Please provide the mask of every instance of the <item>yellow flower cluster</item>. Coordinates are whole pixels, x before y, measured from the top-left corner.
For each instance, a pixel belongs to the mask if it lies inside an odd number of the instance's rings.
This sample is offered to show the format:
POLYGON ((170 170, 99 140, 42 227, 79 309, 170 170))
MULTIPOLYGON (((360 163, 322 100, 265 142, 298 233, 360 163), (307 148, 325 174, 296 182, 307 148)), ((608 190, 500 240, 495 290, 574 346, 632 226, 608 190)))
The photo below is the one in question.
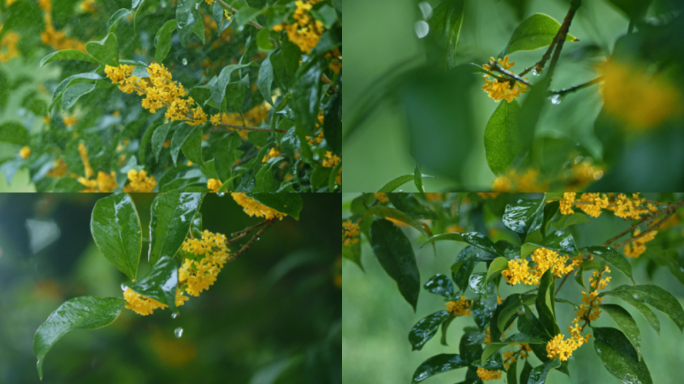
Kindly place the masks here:
POLYGON ((67 37, 64 31, 59 31, 55 30, 52 20, 51 11, 51 0, 39 0, 38 2, 41 9, 45 12, 44 16, 45 22, 45 30, 41 34, 41 41, 45 44, 50 46, 56 50, 71 49, 76 49, 85 52, 85 43, 77 39, 67 37))
MULTIPOLYGON (((268 113, 270 106, 265 102, 262 104, 257 106, 242 114, 242 116, 238 113, 231 113, 227 114, 223 113, 212 115, 210 119, 212 125, 218 126, 222 123, 230 125, 259 127, 264 122, 268 122, 268 113)), ((247 140, 248 136, 248 130, 239 130, 238 132, 243 140, 247 140)))
MULTIPOLYGON (((508 102, 511 102, 521 94, 527 91, 528 87, 526 84, 513 80, 500 79, 486 73, 482 76, 486 84, 481 88, 496 102, 504 99, 508 102)), ((509 62, 509 57, 505 55, 504 59, 498 59, 499 66, 511 73, 514 73, 509 69, 516 64, 513 62, 509 62)), ((491 56, 489 64, 482 65, 484 69, 490 71, 493 67, 496 61, 491 56)))
POLYGON ((273 27, 273 31, 280 32, 284 28, 288 35, 289 40, 300 48, 301 51, 310 54, 312 49, 315 48, 321 36, 325 30, 323 25, 319 20, 314 20, 309 12, 316 1, 297 0, 295 3, 296 9, 293 15, 296 23, 288 24, 278 24, 273 27))
POLYGON ((190 253, 196 256, 204 256, 199 260, 194 260, 186 257, 182 266, 179 270, 179 282, 182 286, 186 286, 185 291, 192 296, 199 296, 200 292, 209 288, 216 280, 218 274, 226 262, 233 259, 227 246, 224 234, 216 234, 206 230, 202 232, 201 239, 193 238, 188 238, 183 242, 182 247, 183 251, 190 253))
POLYGON ((502 272, 502 274, 508 283, 512 285, 520 284, 533 285, 538 285, 541 277, 547 270, 551 269, 553 274, 559 278, 571 272, 582 263, 581 256, 573 257, 570 264, 566 264, 570 259, 567 255, 561 256, 555 251, 544 248, 537 248, 532 255, 532 261, 537 264, 532 269, 526 259, 519 259, 509 260, 508 265, 509 269, 502 272))
POLYGON ((603 209, 611 211, 620 218, 632 220, 640 219, 641 215, 658 210, 652 203, 646 203, 646 198, 640 198, 638 193, 633 194, 631 200, 626 194, 620 194, 616 197, 598 193, 583 193, 580 199, 576 199, 576 194, 569 192, 564 194, 560 202, 562 214, 567 215, 574 214, 573 205, 580 209, 592 217, 599 217, 603 209))
POLYGON ((511 169, 504 175, 499 176, 495 179, 492 187, 495 192, 542 192, 548 190, 550 182, 538 180, 539 176, 539 170, 531 169, 520 175, 515 169, 511 169))
POLYGON ((97 8, 94 0, 84 0, 80 5, 81 9, 85 12, 89 12, 92 13, 97 11, 97 8))
MULTIPOLYGON (((341 158, 330 151, 326 151, 326 155, 325 159, 321 163, 323 167, 330 168, 332 168, 336 166, 341 160, 341 158)), ((337 184, 341 184, 341 181, 342 167, 340 167, 338 174, 336 177, 336 180, 337 184)))
POLYGON ((108 193, 114 191, 118 186, 115 180, 116 172, 110 172, 110 174, 100 171, 99 170, 96 179, 91 179, 80 177, 76 180, 81 184, 87 188, 81 190, 81 192, 88 193, 108 193))
POLYGON ((222 184, 222 182, 218 179, 216 179, 210 178, 207 183, 207 188, 208 188, 210 192, 215 193, 221 188, 222 184))
POLYGON ((55 161, 53 167, 46 175, 46 176, 51 177, 61 177, 67 174, 67 166, 65 160, 61 157, 56 160, 55 161))
POLYGON ((589 279, 592 290, 588 293, 586 292, 582 292, 582 303, 576 313, 576 318, 572 321, 576 324, 581 318, 590 321, 597 320, 601 312, 598 307, 602 302, 603 298, 598 296, 598 290, 605 289, 612 277, 602 277, 604 273, 610 273, 609 265, 606 265, 603 272, 595 271, 593 272, 593 276, 589 279))
MULTIPOLYGON (((152 314, 155 309, 159 308, 163 309, 169 306, 154 299, 141 295, 127 287, 124 291, 124 298, 126 302, 125 307, 132 310, 137 313, 144 316, 152 314)), ((175 302, 176 306, 182 306, 189 298, 183 295, 179 288, 176 292, 175 302)))
POLYGON ((451 313, 455 316, 472 316, 471 306, 472 308, 472 302, 462 295, 458 301, 448 301, 446 304, 447 311, 451 313))
POLYGON ((141 79, 132 74, 134 67, 122 64, 117 67, 105 66, 105 72, 114 84, 118 84, 121 91, 129 94, 135 91, 139 95, 146 95, 141 105, 155 114, 158 109, 166 108, 165 117, 173 121, 183 121, 190 125, 197 126, 206 123, 208 117, 201 107, 190 108, 195 103, 193 97, 184 98, 187 93, 182 84, 172 81, 172 75, 162 64, 152 63, 147 69, 150 76, 146 79, 141 79))
POLYGON ((591 161, 581 161, 583 162, 574 163, 570 171, 570 180, 565 180, 570 184, 570 188, 581 189, 593 182, 602 178, 604 174, 602 166, 595 166, 591 161))
POLYGON ((31 148, 27 146, 23 146, 19 152, 19 154, 22 159, 26 159, 30 156, 31 152, 31 148))
POLYGON ((498 379, 502 377, 502 371, 496 370, 488 370, 484 368, 480 367, 478 367, 477 374, 479 378, 483 381, 494 380, 498 379))
POLYGON ((579 326, 577 325, 577 333, 573 332, 573 336, 565 341, 564 338, 564 334, 557 334, 546 346, 547 354, 547 358, 553 359, 557 357, 562 361, 567 361, 573 352, 582 345, 587 342, 591 335, 588 335, 584 337, 579 334, 579 326))
POLYGON ((279 157, 281 156, 279 151, 274 147, 272 147, 269 151, 269 153, 264 156, 262 160, 264 163, 268 161, 269 159, 279 157))
POLYGON ((529 352, 532 351, 527 343, 518 343, 514 344, 509 345, 511 346, 517 345, 521 348, 516 352, 510 351, 504 351, 502 354, 504 359, 503 361, 504 367, 507 371, 511 364, 519 359, 525 359, 529 357, 529 352))
POLYGON ((466 231, 464 228, 458 225, 453 225, 446 228, 445 232, 448 233, 465 233, 466 231))
POLYGON ((245 193, 231 193, 231 195, 236 202, 244 208, 244 212, 251 216, 263 217, 269 220, 277 218, 281 220, 287 215, 274 209, 268 207, 245 195, 245 193))
POLYGON ((358 237, 360 233, 359 230, 359 225, 351 222, 349 220, 342 223, 343 229, 342 233, 344 240, 344 246, 351 246, 359 241, 358 237))
MULTIPOLYGON (((14 32, 6 32, 0 41, 0 62, 7 62, 12 59, 18 56, 19 53, 16 47, 19 39, 19 35, 14 32)), ((0 23, 0 32, 2 29, 2 23, 0 23)))
POLYGON ((139 172, 133 169, 128 171, 127 176, 129 183, 123 188, 123 192, 152 192, 157 184, 154 176, 148 176, 146 171, 142 170, 139 172))
POLYGON ((566 215, 570 215, 574 214, 574 210, 572 208, 574 202, 576 197, 576 193, 572 192, 568 192, 564 193, 562 198, 559 203, 560 203, 560 210, 561 214, 566 215))
POLYGON ((75 125, 78 121, 78 119, 74 116, 67 116, 63 117, 63 122, 67 128, 68 127, 75 125))
MULTIPOLYGON (((645 243, 649 241, 653 240, 658 232, 656 231, 650 231, 650 232, 637 239, 626 245, 624 252, 625 256, 629 257, 634 258, 638 257, 646 251, 645 243)), ((637 236, 641 233, 641 229, 637 229, 633 234, 633 238, 637 236)))
POLYGON ((389 202, 389 200, 386 193, 378 192, 374 194, 377 200, 381 203, 385 203, 389 202))

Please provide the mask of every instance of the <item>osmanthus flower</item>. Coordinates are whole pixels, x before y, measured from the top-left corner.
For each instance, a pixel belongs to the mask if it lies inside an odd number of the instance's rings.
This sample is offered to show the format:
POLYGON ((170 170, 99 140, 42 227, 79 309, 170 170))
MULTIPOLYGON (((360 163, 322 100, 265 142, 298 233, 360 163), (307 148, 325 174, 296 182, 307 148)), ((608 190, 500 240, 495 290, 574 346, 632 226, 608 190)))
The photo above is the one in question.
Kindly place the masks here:
POLYGON ((51 11, 51 0, 38 0, 39 7, 44 11, 45 29, 40 35, 42 43, 50 46, 56 50, 71 49, 76 49, 85 52, 85 43, 77 39, 67 37, 64 31, 57 31, 53 25, 51 11))
MULTIPOLYGON (((19 55, 17 48, 17 44, 20 36, 16 33, 11 31, 5 33, 0 41, 0 62, 7 62, 11 60, 19 55)), ((2 29, 2 25, 0 22, 0 32, 2 29)))
MULTIPOLYGON (((264 103, 256 106, 241 115, 238 113, 223 113, 215 114, 210 117, 211 124, 214 126, 218 126, 222 123, 237 126, 261 126, 262 122, 269 122, 268 113, 272 106, 265 102, 264 103)), ((238 130, 238 133, 243 140, 248 140, 248 130, 242 130, 238 130)))
POLYGON ((386 193, 378 192, 374 194, 377 200, 381 203, 385 203, 389 202, 389 198, 388 198, 386 193))
MULTIPOLYGON (((513 79, 499 78, 493 76, 487 73, 482 76, 485 84, 482 88, 495 102, 498 102, 505 99, 507 102, 511 102, 521 94, 527 91, 528 87, 527 85, 513 79)), ((509 61, 509 57, 507 55, 502 59, 495 60, 492 56, 489 63, 482 66, 486 70, 491 71, 494 67, 496 62, 502 68, 511 73, 515 73, 511 69, 516 63, 509 61)))
POLYGON ((295 22, 290 24, 284 23, 273 26, 273 31, 279 32, 284 29, 288 36, 289 40, 298 46, 303 53, 310 54, 313 48, 315 48, 325 30, 322 22, 314 19, 311 14, 312 5, 321 0, 298 0, 295 2, 296 8, 293 17, 295 22))
POLYGON ((631 200, 627 195, 621 193, 616 196, 598 193, 583 193, 579 199, 576 198, 576 193, 569 192, 564 194, 560 202, 562 215, 570 215, 574 213, 573 206, 580 209, 584 212, 593 217, 599 217, 603 209, 611 211, 620 218, 632 220, 640 219, 642 215, 658 210, 653 204, 647 202, 645 198, 640 198, 638 193, 632 194, 631 200))
POLYGON ((502 371, 496 370, 490 370, 480 367, 478 367, 477 372, 478 377, 483 381, 495 380, 501 378, 502 376, 502 371))
POLYGON ((263 157, 262 162, 266 163, 269 159, 279 157, 281 156, 280 152, 274 147, 272 147, 267 154, 263 157))
POLYGON ((502 274, 508 283, 512 285, 520 284, 533 285, 538 285, 543 274, 550 269, 556 277, 562 277, 571 272, 581 264, 582 260, 582 256, 576 256, 571 259, 567 255, 561 256, 555 251, 544 248, 537 248, 533 253, 531 258, 535 265, 531 267, 528 260, 522 259, 517 259, 509 260, 508 265, 508 269, 503 271, 502 274))
POLYGON ((179 270, 179 284, 185 287, 185 291, 192 296, 198 296, 204 290, 208 289, 216 280, 218 274, 223 267, 225 263, 233 258, 229 251, 224 235, 204 230, 201 235, 201 238, 188 238, 183 242, 182 247, 183 251, 193 254, 195 256, 201 256, 199 260, 188 258, 184 260, 183 264, 179 270))
POLYGON ((360 233, 360 229, 359 225, 348 220, 342 223, 343 228, 342 235, 344 239, 343 244, 346 246, 351 246, 359 241, 358 237, 360 233))
MULTIPOLYGON (((658 232, 656 231, 651 231, 646 234, 633 241, 625 246, 624 251, 625 256, 629 257, 634 258, 638 257, 646 251, 645 243, 649 241, 653 240, 658 232)), ((633 237, 636 237, 641 234, 641 230, 638 229, 633 233, 633 237)))
MULTIPOLYGON (((341 158, 330 151, 326 151, 325 159, 321 163, 323 167, 330 168, 332 168, 336 166, 341 160, 341 158)), ((341 181, 342 167, 340 167, 338 174, 336 177, 336 180, 337 184, 341 184, 341 181)))
POLYGON ((239 193, 235 192, 230 194, 236 202, 243 207, 245 213, 251 216, 262 217, 269 220, 278 218, 277 219, 281 220, 287 215, 274 209, 268 207, 245 195, 245 193, 239 193))
POLYGON ((19 152, 19 154, 22 159, 26 159, 30 156, 31 152, 31 148, 27 146, 23 146, 19 152))
POLYGON ((222 182, 218 179, 210 178, 207 183, 207 188, 208 188, 210 192, 215 193, 221 188, 222 184, 222 182))
POLYGON ((157 184, 157 183, 153 175, 148 176, 146 170, 137 171, 133 169, 128 171, 127 176, 129 183, 123 187, 123 192, 152 192, 157 184))
POLYGON ((67 171, 67 166, 65 161, 63 157, 61 157, 54 161, 53 167, 46 175, 46 176, 51 177, 61 177, 66 175, 67 171))
POLYGON ((69 127, 75 125, 78 121, 78 119, 74 116, 66 116, 64 117, 63 118, 63 122, 66 127, 69 127))
POLYGON ((465 296, 461 296, 458 300, 454 300, 446 302, 446 308, 448 312, 455 316, 472 316, 471 306, 472 308, 472 301, 468 300, 465 296))
MULTIPOLYGON (((126 303, 125 307, 132 310, 137 313, 144 316, 152 314, 154 310, 159 308, 163 309, 169 307, 166 305, 156 300, 137 293, 128 287, 123 292, 126 303)), ((189 298, 183 295, 180 289, 176 289, 175 306, 182 306, 189 298)))

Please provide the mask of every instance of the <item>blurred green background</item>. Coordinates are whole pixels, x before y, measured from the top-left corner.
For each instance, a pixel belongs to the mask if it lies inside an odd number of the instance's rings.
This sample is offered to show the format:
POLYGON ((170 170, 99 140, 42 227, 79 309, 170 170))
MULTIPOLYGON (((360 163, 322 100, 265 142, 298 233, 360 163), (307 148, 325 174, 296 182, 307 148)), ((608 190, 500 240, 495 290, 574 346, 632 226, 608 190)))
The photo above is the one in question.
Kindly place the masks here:
MULTIPOLYGON (((341 291, 334 283, 340 254, 339 219, 340 196, 306 193, 299 223, 290 217, 276 223, 239 259, 226 265, 211 288, 186 302, 177 318, 172 318, 169 310, 157 310, 150 316, 140 316, 125 308, 114 323, 102 329, 73 331, 57 342, 47 355, 43 383, 207 383, 298 384, 341 383, 341 291), (176 329, 182 329, 182 337, 175 337, 176 329)), ((39 383, 32 346, 35 330, 63 301, 78 296, 122 297, 120 286, 127 278, 102 256, 92 240, 89 227, 92 208, 101 195, 77 194, 0 194, 0 358, 0 384, 39 383)), ((205 229, 230 235, 260 221, 245 214, 229 195, 208 194, 204 200, 202 210, 205 229)), ((149 210, 154 194, 133 194, 144 228, 149 228, 149 210)), ((148 272, 145 243, 138 277, 148 272)))
MULTIPOLYGON (((419 351, 412 351, 408 338, 409 330, 425 316, 445 308, 443 298, 421 289, 416 314, 400 294, 395 282, 384 272, 364 237, 362 241, 362 262, 366 273, 348 259, 343 261, 344 284, 343 289, 343 335, 342 339, 343 379, 344 383, 365 384, 388 383, 409 384, 416 368, 428 358, 441 353, 458 353, 458 345, 465 326, 475 326, 472 317, 457 317, 447 331, 449 347, 442 346, 439 341, 440 332, 419 351)), ((662 325, 659 337, 640 313, 618 299, 606 297, 604 303, 622 304, 632 315, 641 331, 641 350, 655 384, 678 384, 682 382, 681 364, 684 359, 684 336, 670 319, 661 312, 655 311, 662 325)), ((621 383, 609 373, 594 351, 593 339, 574 352, 569 362, 570 377, 556 371, 551 372, 547 384, 570 384, 621 383)), ((431 247, 414 247, 422 284, 438 273, 448 274, 457 254, 464 246, 456 242, 438 242, 436 257, 431 247)), ((571 227, 577 247, 599 244, 630 226, 627 222, 606 214, 586 224, 571 227)), ((663 267, 656 268, 651 278, 646 270, 645 257, 630 261, 634 267, 634 278, 637 284, 656 284, 672 293, 684 304, 684 286, 663 267)), ((437 375, 426 380, 425 384, 454 384, 465 378, 466 369, 460 369, 437 375)), ((575 312, 571 306, 557 303, 557 316, 562 331, 566 334, 575 312)), ((581 296, 581 288, 576 282, 568 280, 557 297, 577 302, 581 296)), ((628 278, 614 270, 609 288, 631 283, 628 278)), ((500 287, 500 296, 505 297, 514 292, 523 292, 528 289, 523 286, 512 287, 502 283, 500 287)), ((599 326, 617 327, 604 312, 594 324, 599 326)), ((414 245, 423 243, 416 231, 412 229, 403 229, 414 245)), ((343 204, 349 204, 356 194, 346 193, 343 197, 343 204)), ((541 363, 532 353, 529 362, 535 367, 541 363)), ((474 272, 487 272, 481 262, 474 272)), ((486 383, 504 383, 504 378, 486 383)), ((475 297, 469 289, 466 296, 475 297)), ((499 231, 508 231, 500 225, 499 231)), ((585 282, 590 274, 585 273, 585 282)))
MULTIPOLYGON (((407 96, 398 103, 392 103, 389 97, 346 139, 344 147, 345 157, 344 188, 346 192, 377 191, 387 182, 400 175, 414 173, 415 163, 409 148, 412 139, 415 143, 423 136, 432 141, 423 148, 423 157, 444 156, 450 169, 440 175, 426 166, 423 173, 441 176, 436 179, 424 179, 426 191, 453 190, 489 190, 495 177, 487 165, 485 158, 483 135, 486 124, 497 105, 480 88, 483 83, 480 76, 474 73, 469 88, 447 89, 438 96, 446 99, 446 108, 467 99, 471 105, 474 131, 470 139, 457 135, 453 127, 443 127, 434 140, 421 133, 420 123, 416 122, 412 138, 405 116, 405 105, 420 102, 421 97, 407 96), (462 160, 458 154, 463 149, 472 152, 462 160)), ((413 58, 402 68, 416 68, 426 62, 426 47, 414 30, 414 24, 424 19, 417 0, 395 0, 391 4, 381 0, 346 0, 345 5, 347 24, 354 27, 344 29, 344 39, 349 42, 347 49, 347 87, 344 102, 345 132, 349 132, 352 118, 367 94, 387 85, 379 80, 388 78, 387 71, 404 61, 413 58)), ((487 62, 490 56, 497 56, 506 45, 515 28, 523 18, 535 13, 544 13, 562 22, 568 10, 569 0, 479 0, 467 2, 463 24, 456 52, 457 64, 487 62), (511 4, 526 4, 526 12, 518 15, 511 4)), ((584 1, 569 31, 581 41, 565 44, 551 88, 560 89, 593 79, 596 75, 595 64, 611 53, 616 39, 627 32, 629 20, 605 0, 584 1)), ((598 87, 594 86, 568 96, 558 105, 547 104, 536 127, 539 134, 552 137, 568 137, 583 146, 590 155, 600 158, 603 149, 593 133, 595 119, 601 107, 598 87)), ((510 58, 517 63, 513 70, 517 73, 538 60, 545 50, 514 53, 510 58)), ((415 186, 407 184, 402 189, 414 192, 415 186)), ((429 4, 435 7, 439 0, 429 0, 429 4)))

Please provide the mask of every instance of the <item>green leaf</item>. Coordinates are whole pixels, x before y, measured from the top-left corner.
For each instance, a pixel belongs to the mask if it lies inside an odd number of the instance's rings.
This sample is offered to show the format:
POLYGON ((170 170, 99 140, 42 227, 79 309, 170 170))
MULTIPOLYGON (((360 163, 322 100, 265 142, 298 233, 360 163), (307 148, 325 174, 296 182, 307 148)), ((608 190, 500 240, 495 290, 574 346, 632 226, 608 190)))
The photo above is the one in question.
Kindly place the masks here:
POLYGON ((273 72, 273 67, 270 60, 270 53, 269 56, 261 62, 256 83, 259 90, 263 97, 266 102, 273 106, 271 87, 272 87, 274 73, 273 72))
POLYGON ((203 164, 202 152, 202 148, 203 130, 202 126, 196 126, 184 142, 181 148, 183 153, 187 159, 191 161, 196 164, 203 164))
POLYGON ((203 196, 201 193, 182 193, 175 191, 157 195, 152 204, 151 210, 150 233, 151 240, 149 254, 149 263, 154 266, 161 257, 166 256, 173 257, 181 246, 189 230, 193 218, 200 206, 203 196))
POLYGON ((131 289, 137 293, 147 297, 151 298, 169 306, 174 313, 178 313, 175 301, 176 294, 178 287, 178 267, 172 256, 163 256, 155 263, 149 273, 143 278, 129 287, 131 289))
POLYGON ((394 207, 399 210, 415 218, 424 219, 435 219, 436 215, 429 206, 424 204, 416 198, 414 194, 410 193, 391 193, 386 195, 394 207))
POLYGON ((41 59, 40 65, 41 67, 51 62, 62 60, 77 60, 89 62, 94 63, 99 63, 99 61, 86 53, 79 50, 73 49, 69 49, 65 50, 61 50, 47 55, 41 59))
POLYGON ((490 253, 497 255, 501 255, 501 252, 496 247, 494 243, 487 237, 477 232, 469 232, 465 233, 449 233, 441 234, 429 237, 421 247, 429 243, 437 241, 448 240, 463 242, 467 243, 490 253))
POLYGON ((632 21, 641 21, 644 17, 652 1, 650 0, 607 0, 619 9, 632 21))
POLYGON ((540 282, 535 305, 539 315, 539 320, 547 331, 552 335, 556 335, 560 333, 560 329, 556 322, 555 315, 554 283, 555 277, 550 268, 542 276, 540 282))
POLYGON ((631 265, 625 256, 621 253, 617 251, 610 247, 602 246, 591 246, 581 249, 582 253, 587 253, 596 256, 600 257, 613 266, 618 270, 627 276, 633 281, 631 265))
POLYGON ((232 132, 223 138, 222 138, 217 145, 215 156, 215 165, 218 176, 224 182, 232 176, 232 168, 236 160, 236 149, 242 144, 242 140, 237 132, 232 132))
POLYGON ((441 354, 432 357, 423 362, 416 370, 414 373, 412 383, 418 383, 437 374, 460 368, 467 367, 469 363, 458 354, 441 354))
POLYGON ((508 264, 509 260, 504 257, 497 257, 490 265, 487 272, 486 283, 489 283, 491 279, 497 276, 504 270, 508 269, 508 264))
POLYGON ((529 335, 522 333, 517 333, 511 336, 510 336, 501 342, 496 342, 492 341, 483 352, 481 358, 482 365, 493 354, 500 349, 510 344, 516 343, 539 344, 546 344, 547 340, 543 338, 537 336, 529 335))
POLYGON ((176 164, 178 155, 183 145, 190 135, 194 132, 196 127, 190 125, 186 123, 182 123, 175 127, 175 131, 172 138, 170 148, 171 157, 174 163, 174 167, 176 164))
POLYGON ((381 218, 376 218, 371 225, 370 234, 372 248, 380 263, 389 276, 395 280, 402 295, 415 311, 418 299, 420 288, 420 277, 411 243, 401 229, 389 221, 381 218))
MULTIPOLYGON (((321 87, 322 83, 321 76, 324 68, 320 61, 316 61, 302 74, 298 76, 291 92, 292 94, 291 105, 294 112, 297 125, 304 129, 307 135, 313 136, 315 133, 315 126, 318 121, 318 115, 321 95, 321 87)), ((303 64, 302 68, 306 68, 303 64)))
POLYGON ((461 358, 469 362, 474 363, 478 362, 483 352, 483 348, 482 345, 486 336, 484 332, 472 332, 468 331, 463 333, 459 345, 459 353, 461 358))
POLYGON ((116 35, 113 33, 109 33, 102 41, 94 41, 86 43, 85 48, 90 55, 101 63, 112 66, 119 66, 119 55, 117 39, 116 35))
POLYGON ((323 127, 324 136, 328 147, 337 155, 342 156, 342 96, 342 91, 340 88, 337 93, 335 93, 325 113, 323 127))
POLYGON ((90 226, 92 235, 95 243, 105 257, 116 267, 133 281, 135 281, 142 247, 142 234, 140 220, 134 204, 129 195, 125 194, 114 194, 97 201, 92 213, 90 226))
POLYGON ((479 295, 486 295, 486 273, 482 272, 472 273, 469 278, 468 283, 469 288, 475 293, 479 295))
POLYGON ((555 231, 547 236, 546 238, 538 242, 529 242, 524 244, 521 248, 521 257, 526 257, 532 253, 538 248, 545 248, 559 252, 566 253, 574 255, 578 254, 575 244, 574 239, 571 234, 560 231, 555 231))
POLYGON ((593 327, 593 334, 595 338, 594 343, 594 349, 608 371, 614 376, 626 384, 652 384, 653 382, 648 368, 644 360, 640 360, 637 352, 629 341, 622 332, 614 328, 605 327, 593 327))
POLYGON ((521 241, 524 241, 537 215, 542 211, 544 203, 544 198, 532 200, 519 200, 514 204, 510 204, 506 205, 504 214, 502 220, 505 227, 518 234, 521 241))
POLYGON ((299 213, 303 207, 303 203, 301 197, 298 193, 246 193, 246 196, 249 197, 266 206, 288 215, 297 220, 299 219, 299 213))
POLYGON ((337 14, 334 8, 328 5, 324 5, 319 8, 310 10, 311 14, 317 19, 315 20, 321 21, 326 29, 330 29, 337 21, 337 14))
POLYGON ((641 355, 640 348, 640 331, 635 321, 628 311, 625 310, 622 306, 615 304, 601 304, 599 307, 612 318, 625 335, 638 354, 641 355))
POLYGON ((25 145, 29 143, 29 132, 21 123, 13 121, 8 121, 0 125, 0 142, 5 142, 13 144, 21 145, 25 145))
POLYGON ((528 95, 522 103, 519 115, 519 128, 522 148, 520 153, 525 154, 532 149, 534 142, 536 128, 539 118, 545 106, 549 103, 548 99, 548 91, 551 80, 551 71, 545 73, 534 85, 528 93, 528 95))
POLYGON ((361 260, 361 245, 360 241, 350 245, 352 246, 343 245, 342 250, 342 256, 347 259, 353 261, 363 272, 364 270, 361 260))
POLYGON ((660 323, 658 318, 654 312, 646 305, 641 301, 630 294, 624 292, 618 291, 619 292, 611 291, 605 291, 598 295, 602 297, 607 295, 611 295, 616 296, 620 298, 625 301, 639 311, 646 319, 655 331, 659 334, 660 330, 660 323))
POLYGON ((665 313, 676 324, 680 331, 684 330, 684 310, 679 302, 671 293, 660 287, 655 285, 642 285, 632 286, 622 285, 610 291, 603 292, 600 296, 609 295, 614 295, 624 299, 628 297, 651 306, 665 313))
MULTIPOLYGON (((199 11, 199 3, 203 0, 178 0, 176 8, 176 22, 180 39, 183 46, 186 46, 194 30, 195 24, 198 22, 202 23, 201 17, 199 11)), ((222 105, 219 102, 218 105, 222 105)))
POLYGON ((153 133, 151 139, 152 149, 156 160, 158 161, 159 157, 163 144, 166 140, 166 137, 173 123, 171 122, 158 126, 153 133))
POLYGON ((123 8, 118 10, 109 18, 107 25, 107 28, 109 33, 114 33, 121 19, 126 16, 130 14, 131 11, 127 9, 123 8))
POLYGON ((456 317, 451 317, 446 320, 446 321, 442 323, 441 328, 441 336, 440 341, 441 345, 448 346, 447 339, 447 332, 448 328, 451 323, 456 317))
POLYGON ((424 289, 431 293, 443 296, 449 299, 454 293, 454 289, 452 281, 445 275, 441 274, 437 274, 424 284, 424 289))
POLYGON ((413 180, 415 175, 410 174, 408 175, 403 175, 393 179, 382 187, 378 192, 382 192, 387 193, 392 192, 396 189, 402 185, 407 183, 413 180))
POLYGON ((410 331, 408 337, 410 343, 411 343, 413 351, 422 349, 422 348, 436 333, 441 324, 449 318, 451 314, 445 310, 441 310, 430 315, 422 319, 417 323, 414 326, 410 331))
POLYGON ((507 371, 506 380, 507 380, 507 384, 517 384, 517 361, 513 361, 510 365, 507 371))
POLYGON ((556 214, 559 210, 560 205, 558 201, 553 201, 553 202, 546 204, 544 207, 543 217, 540 229, 540 232, 543 238, 546 238, 548 229, 550 225, 552 219, 556 214))
POLYGON ((96 87, 96 83, 82 83, 72 85, 65 90, 62 95, 62 107, 65 111, 71 108, 77 102, 80 97, 93 91, 96 87))
POLYGON ((445 58, 448 69, 456 66, 456 57, 455 52, 459 37, 464 15, 465 4, 465 0, 443 0, 439 5, 434 8, 432 17, 429 21, 429 26, 431 31, 430 35, 434 36, 438 44, 445 49, 445 58))
MULTIPOLYGON (((548 15, 542 14, 533 14, 522 22, 515 30, 509 42, 504 54, 510 54, 517 51, 529 51, 549 46, 560 28, 560 23, 548 15)), ((565 41, 577 41, 575 37, 568 33, 565 41)))
POLYGON ((502 334, 507 328, 510 319, 517 314, 521 307, 525 305, 532 305, 536 299, 536 295, 532 294, 528 294, 524 295, 511 295, 501 304, 501 308, 497 319, 497 327, 502 334))
POLYGON ((259 15, 263 12, 265 8, 264 9, 258 8, 254 8, 250 7, 246 2, 242 7, 239 8, 235 16, 235 21, 238 25, 242 26, 254 20, 259 15))
POLYGON ((170 50, 170 44, 173 31, 176 29, 177 26, 175 18, 166 22, 158 31, 155 37, 154 43, 156 49, 155 54, 155 58, 158 63, 162 63, 168 54, 170 50))
POLYGON ((202 44, 205 44, 206 40, 206 32, 204 22, 198 22, 194 24, 193 32, 194 34, 199 37, 202 42, 202 44))
POLYGON ((226 92, 226 88, 230 81, 231 75, 233 71, 253 65, 254 66, 258 66, 258 64, 253 62, 243 64, 232 64, 224 67, 221 71, 214 86, 211 90, 211 94, 212 98, 217 105, 221 106, 225 97, 226 92))
POLYGON ((560 367, 561 363, 559 359, 553 359, 548 361, 542 365, 533 368, 529 374, 528 384, 544 384, 546 381, 548 375, 552 370, 560 367))
POLYGON ((270 32, 269 29, 261 29, 257 34, 257 39, 256 39, 259 50, 267 52, 272 50, 276 47, 275 46, 271 40, 270 41, 269 36, 270 32))
POLYGON ((521 150, 520 137, 518 127, 518 114, 520 109, 520 105, 516 99, 511 102, 502 101, 492 115, 486 126, 484 136, 484 141, 487 163, 494 174, 503 174, 512 167, 513 162, 521 150))
POLYGON ((366 216, 373 215, 378 217, 389 218, 395 219, 403 222, 415 228, 421 232, 421 233, 426 234, 425 230, 421 224, 421 223, 411 217, 405 213, 391 207, 381 206, 373 206, 366 210, 365 214, 366 216))
POLYGON ((525 359, 525 364, 521 372, 520 380, 520 384, 527 384, 529 380, 529 378, 533 368, 529 362, 529 359, 525 359))
POLYGON ((419 165, 417 163, 415 168, 414 175, 414 185, 415 183, 417 189, 420 193, 424 193, 425 192, 423 186, 422 173, 419 165))
POLYGON ((101 298, 89 296, 83 296, 68 300, 62 304, 47 319, 38 329, 34 337, 33 349, 37 359, 37 367, 40 378, 42 381, 42 368, 45 355, 60 338, 72 330, 79 329, 94 329, 106 326, 116 319, 126 302, 122 299, 116 298, 101 298))

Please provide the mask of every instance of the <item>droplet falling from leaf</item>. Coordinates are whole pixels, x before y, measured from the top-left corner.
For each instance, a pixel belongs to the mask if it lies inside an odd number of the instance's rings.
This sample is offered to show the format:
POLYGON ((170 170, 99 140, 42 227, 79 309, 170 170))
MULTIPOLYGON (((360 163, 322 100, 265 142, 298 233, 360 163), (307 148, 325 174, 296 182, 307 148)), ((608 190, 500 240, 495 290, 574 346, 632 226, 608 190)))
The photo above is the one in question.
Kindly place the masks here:
POLYGON ((415 32, 418 38, 423 38, 428 35, 429 31, 429 26, 427 22, 422 20, 421 21, 417 21, 414 26, 415 32))
POLYGON ((181 338, 183 333, 183 328, 181 327, 179 327, 174 330, 174 334, 176 338, 181 338))

